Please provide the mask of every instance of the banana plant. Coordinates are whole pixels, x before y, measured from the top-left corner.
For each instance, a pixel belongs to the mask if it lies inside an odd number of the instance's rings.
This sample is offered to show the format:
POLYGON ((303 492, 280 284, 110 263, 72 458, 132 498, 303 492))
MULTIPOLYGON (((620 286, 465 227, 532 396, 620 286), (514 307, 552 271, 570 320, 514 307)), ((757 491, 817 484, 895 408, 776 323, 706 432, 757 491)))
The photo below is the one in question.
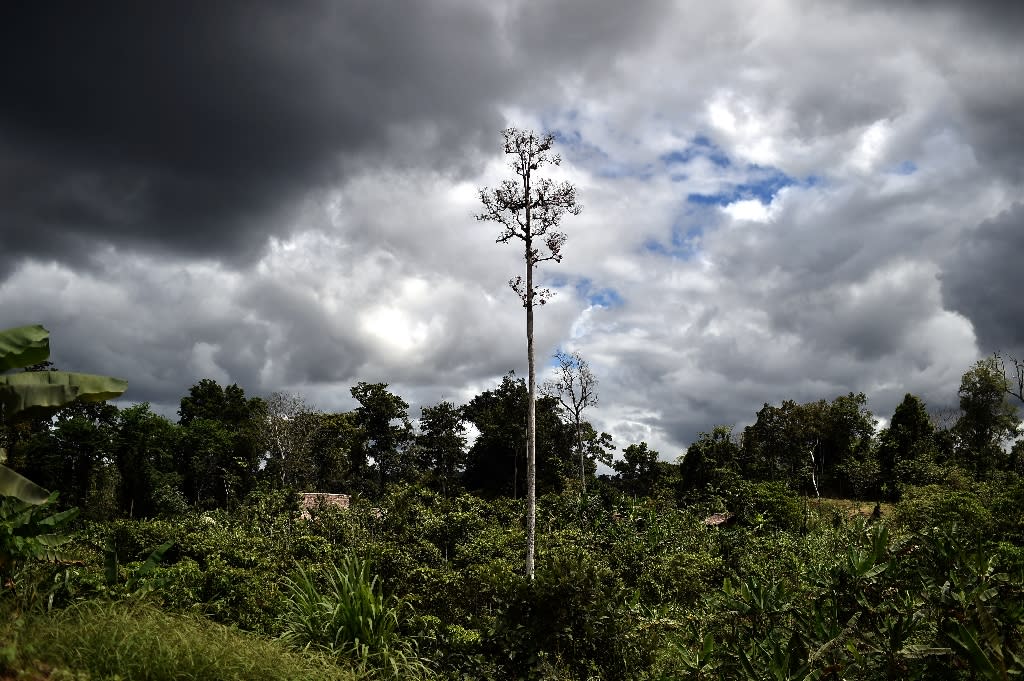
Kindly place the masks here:
MULTIPOLYGON (((30 366, 47 360, 50 354, 49 331, 40 325, 30 325, 0 331, 0 413, 6 419, 20 412, 36 411, 45 414, 76 401, 100 402, 119 396, 127 389, 127 382, 118 378, 63 371, 28 372, 8 373, 14 370, 30 366)), ((0 496, 14 497, 26 503, 37 505, 45 503, 49 497, 49 492, 2 464, 6 459, 6 452, 0 447, 0 496)))
POLYGON ((79 510, 75 508, 52 514, 50 510, 56 501, 57 493, 53 493, 41 504, 33 504, 7 496, 0 499, 0 580, 5 588, 9 588, 20 564, 27 560, 41 560, 53 562, 63 558, 61 547, 70 540, 64 529, 77 515, 79 510))

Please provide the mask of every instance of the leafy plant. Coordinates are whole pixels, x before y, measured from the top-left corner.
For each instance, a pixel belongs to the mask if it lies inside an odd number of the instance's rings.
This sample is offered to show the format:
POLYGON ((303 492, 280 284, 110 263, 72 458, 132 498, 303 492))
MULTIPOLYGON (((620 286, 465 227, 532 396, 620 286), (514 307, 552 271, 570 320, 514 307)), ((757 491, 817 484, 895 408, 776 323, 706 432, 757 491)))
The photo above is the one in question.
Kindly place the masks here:
POLYGON ((283 617, 285 628, 280 640, 299 649, 314 648, 351 662, 358 671, 389 679, 422 678, 430 675, 428 666, 417 654, 415 645, 399 635, 403 605, 397 598, 384 596, 378 578, 370 576, 368 563, 351 553, 325 572, 323 588, 317 584, 312 574, 297 565, 297 575, 285 580, 285 593, 288 599, 283 617))
POLYGON ((40 504, 34 504, 12 497, 0 498, 0 583, 7 589, 15 590, 18 586, 16 577, 19 570, 26 561, 37 560, 56 561, 62 557, 60 548, 70 540, 62 530, 78 513, 77 508, 54 513, 52 508, 58 496, 55 492, 40 504))
MULTIPOLYGON (((119 396, 128 388, 126 381, 110 377, 61 371, 30 371, 17 373, 0 373, 0 407, 5 419, 17 413, 32 410, 45 412, 56 409, 76 401, 100 402, 119 396)), ((26 367, 45 361, 49 356, 49 331, 38 324, 0 331, 0 372, 26 367)), ((14 497, 31 504, 42 504, 49 498, 48 492, 2 464, 7 453, 0 447, 0 495, 14 497)))
MULTIPOLYGON (((141 596, 150 592, 158 587, 158 582, 149 579, 158 566, 169 549, 173 546, 175 542, 166 542, 153 550, 142 564, 128 576, 127 581, 123 586, 126 592, 135 596, 141 596)), ((108 587, 121 586, 118 555, 115 540, 111 538, 104 552, 104 566, 106 583, 108 587)))

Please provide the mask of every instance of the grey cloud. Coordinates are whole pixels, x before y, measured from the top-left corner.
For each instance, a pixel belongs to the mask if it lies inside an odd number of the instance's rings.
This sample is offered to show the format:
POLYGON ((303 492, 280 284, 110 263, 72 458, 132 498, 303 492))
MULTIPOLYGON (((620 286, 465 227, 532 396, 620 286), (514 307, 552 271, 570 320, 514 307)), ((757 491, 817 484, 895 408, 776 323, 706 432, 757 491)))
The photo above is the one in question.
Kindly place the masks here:
POLYGON ((933 16, 938 12, 954 13, 958 21, 965 21, 983 31, 1005 38, 1019 39, 1019 31, 1024 25, 1024 6, 1014 0, 974 0, 967 2, 959 0, 876 0, 888 10, 899 9, 910 9, 926 16, 933 16))
POLYGON ((249 262, 261 253, 267 235, 287 231, 304 197, 360 168, 406 166, 476 174, 485 154, 493 154, 504 107, 545 105, 561 96, 559 77, 575 71, 585 54, 599 68, 657 15, 657 7, 596 11, 569 3, 538 13, 531 2, 502 10, 471 2, 407 2, 339 3, 317 0, 206 3, 188 0, 172 3, 113 2, 99 7, 70 2, 6 8, 0 23, 0 68, 5 86, 0 96, 0 177, 4 177, 3 269, 23 253, 87 264, 82 253, 98 242, 249 262))
POLYGON ((25 252, 66 258, 92 240, 168 249, 192 255, 250 257, 258 253, 266 234, 282 230, 290 203, 343 171, 342 153, 402 157, 393 137, 402 127, 428 138, 432 163, 442 165, 470 160, 484 130, 491 136, 503 124, 496 107, 511 75, 500 59, 481 58, 497 40, 499 26, 481 7, 442 3, 335 3, 307 0, 291 3, 107 3, 101 8, 74 2, 6 8, 0 30, 0 61, 5 87, 0 95, 0 175, 13 180, 3 184, 5 258, 25 252))
POLYGON ((171 404, 204 372, 221 373, 253 393, 285 389, 308 393, 320 406, 346 408, 351 383, 384 380, 414 403, 431 403, 493 386, 509 368, 524 373, 522 311, 504 282, 520 271, 522 254, 494 244, 494 226, 473 224, 473 190, 498 154, 498 131, 509 114, 556 127, 605 159, 558 147, 588 209, 567 226, 566 261, 544 273, 570 282, 539 316, 538 355, 570 342, 596 361, 604 399, 595 424, 653 444, 668 458, 712 424, 749 422, 764 401, 826 399, 864 389, 878 415, 888 415, 907 389, 944 404, 976 353, 966 322, 941 306, 966 313, 983 341, 1014 343, 1013 329, 998 322, 1020 312, 1011 294, 1023 286, 1009 259, 1020 250, 1021 207, 966 235, 959 234, 1018 193, 1020 84, 1009 76, 1022 48, 1009 40, 988 40, 983 17, 962 28, 953 5, 934 15, 905 6, 882 10, 860 5, 773 5, 782 18, 723 3, 679 11, 664 2, 353 3, 297 2, 139 4, 5 9, 0 17, 0 177, 3 316, 13 323, 43 321, 54 330, 55 358, 61 365, 129 378, 129 397, 171 404), (733 222, 714 206, 687 211, 686 195, 757 181, 742 155, 764 142, 783 172, 822 183, 786 189, 769 224, 733 222), (705 161, 680 183, 661 177, 661 157, 703 133, 734 161, 727 169, 705 161), (574 297, 571 284, 584 277, 619 294, 623 303, 580 316, 587 303, 574 297), (878 158, 850 170, 849 158, 873 122, 884 121, 878 158), (650 240, 666 245, 692 227, 704 229, 693 254, 653 255, 650 240), (387 317, 424 327, 421 340, 387 337, 387 317), (736 126, 715 127, 709 107, 724 96, 736 126), (942 298, 932 273, 952 245, 959 255, 943 262, 942 298), (887 172, 906 159, 918 167, 909 177, 887 172), (1007 284, 991 297, 984 291, 996 271, 1007 284), (428 296, 402 292, 408 282, 424 282, 428 296), (989 320, 978 305, 995 300, 1000 313, 989 320), (643 168, 654 177, 619 177, 643 168))
POLYGON ((1024 181, 1024 174, 1019 159, 1024 150, 1024 124, 1019 113, 1024 105, 1024 89, 1020 85, 1020 64, 1024 54, 1024 44, 1020 39, 1024 26, 1024 4, 1011 0, 980 0, 969 2, 957 0, 876 0, 875 4, 881 5, 886 13, 906 26, 921 27, 907 32, 919 54, 941 70, 958 100, 956 104, 961 110, 963 127, 981 163, 1017 183, 1024 181))
MULTIPOLYGON (((1020 76, 1019 66, 1024 57, 1024 49, 1011 67, 987 81, 985 87, 978 82, 964 83, 963 87, 975 90, 971 95, 963 98, 969 127, 968 132, 980 159, 1015 183, 1024 182, 1024 165, 1020 160, 1024 150, 1024 120, 1021 115, 1024 105, 1024 88, 1006 88, 1007 82, 998 82, 1007 79, 1014 80, 1020 76)), ((976 75, 984 79, 983 74, 976 75)))
POLYGON ((523 53, 537 55, 539 64, 554 60, 557 64, 571 65, 573 71, 601 79, 614 62, 609 56, 626 48, 636 47, 650 40, 656 33, 660 23, 674 12, 673 3, 663 0, 643 0, 639 2, 623 3, 612 0, 558 0, 544 3, 521 2, 508 18, 508 27, 523 53))
POLYGON ((1019 353, 1024 347, 1024 333, 1021 326, 1024 321, 1024 269, 1021 265, 1021 256, 1024 252, 1024 204, 1016 203, 1009 209, 982 223, 975 229, 964 232, 956 248, 946 259, 940 277, 943 297, 947 306, 968 318, 973 324, 982 352, 999 350, 1019 353))

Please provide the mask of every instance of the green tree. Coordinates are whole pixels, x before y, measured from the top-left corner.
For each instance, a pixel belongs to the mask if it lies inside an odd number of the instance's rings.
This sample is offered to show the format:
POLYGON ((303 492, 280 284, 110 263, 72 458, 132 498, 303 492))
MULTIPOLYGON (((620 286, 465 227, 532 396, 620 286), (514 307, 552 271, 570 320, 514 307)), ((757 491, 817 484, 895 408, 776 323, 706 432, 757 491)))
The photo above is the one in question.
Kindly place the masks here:
POLYGON ((879 436, 878 454, 881 479, 890 491, 889 497, 895 496, 897 484, 918 484, 915 479, 901 479, 897 471, 911 471, 915 462, 935 460, 934 427, 926 409, 926 405, 916 396, 907 393, 901 403, 896 407, 889 425, 879 436))
POLYGON ((1009 400, 1009 383, 998 360, 993 357, 980 360, 963 375, 959 392, 961 415, 953 429, 957 440, 957 455, 960 463, 980 477, 994 470, 1007 467, 1009 460, 1002 446, 1016 435, 1020 420, 1017 409, 1009 400))
POLYGON ((647 443, 643 441, 637 444, 631 444, 623 450, 623 457, 613 462, 612 467, 617 472, 616 479, 624 493, 643 496, 649 495, 656 484, 659 470, 658 463, 659 452, 649 449, 647 443))
POLYGON ((496 389, 486 391, 474 397, 464 408, 464 416, 479 432, 468 454, 467 467, 464 479, 466 487, 488 495, 526 496, 526 425, 528 392, 523 379, 517 379, 510 371, 496 389))
POLYGON ((851 393, 836 397, 827 407, 818 449, 818 456, 822 457, 820 469, 824 487, 845 496, 852 494, 860 498, 877 494, 880 480, 875 437, 876 420, 866 407, 867 399, 865 393, 851 393))
POLYGON ((729 426, 720 425, 714 427, 712 431, 699 433, 697 440, 689 446, 680 463, 681 484, 684 491, 701 490, 713 482, 723 470, 738 471, 741 454, 739 443, 729 426))
POLYGON ((866 395, 851 393, 837 398, 830 403, 824 400, 802 404, 787 400, 777 407, 766 404, 758 413, 754 424, 745 428, 742 439, 744 474, 755 479, 784 482, 797 491, 819 492, 825 490, 842 494, 850 491, 850 471, 864 464, 873 454, 874 418, 865 408, 866 395))
POLYGON ((251 427, 253 417, 259 414, 263 403, 259 398, 247 399, 243 389, 235 383, 223 388, 216 380, 206 378, 201 380, 189 389, 189 394, 181 399, 179 412, 179 425, 186 426, 198 419, 205 419, 219 422, 234 427, 251 427))
POLYGON ((593 479, 596 473, 597 461, 611 467, 616 449, 612 436, 606 432, 599 432, 587 421, 583 421, 580 425, 578 438, 581 444, 586 466, 585 474, 588 479, 593 479))
POLYGON ((313 491, 338 492, 365 492, 364 479, 355 472, 355 461, 361 459, 365 465, 365 459, 356 412, 314 414, 319 423, 312 448, 313 478, 304 482, 304 488, 313 491))
POLYGON ((181 400, 179 412, 179 434, 177 468, 181 474, 183 491, 188 499, 202 507, 233 507, 254 487, 262 458, 258 432, 259 420, 265 412, 265 403, 259 398, 247 399, 242 388, 234 384, 223 388, 213 379, 202 379, 181 400))
POLYGON ((416 471, 415 463, 409 455, 409 446, 413 440, 412 426, 408 418, 408 404, 403 399, 387 390, 388 384, 361 382, 351 388, 351 394, 361 405, 355 410, 355 422, 360 430, 360 441, 353 458, 353 473, 358 476, 366 473, 372 460, 376 478, 376 487, 381 493, 388 484, 413 478, 416 471))
POLYGON ((745 428, 742 437, 744 473, 749 478, 772 481, 780 480, 802 490, 810 481, 815 464, 810 456, 819 438, 817 429, 812 422, 811 410, 791 400, 786 400, 777 407, 766 403, 757 413, 755 423, 745 428))
POLYGON ((525 277, 518 276, 511 279, 509 284, 519 296, 526 311, 528 374, 527 451, 527 540, 525 570, 530 580, 534 577, 536 506, 536 376, 534 342, 534 307, 545 303, 552 294, 548 289, 536 288, 534 284, 534 270, 544 261, 561 262, 561 249, 567 237, 556 229, 565 213, 578 215, 583 208, 576 202, 576 191, 573 185, 536 177, 534 173, 546 165, 558 165, 561 157, 549 153, 555 142, 552 133, 539 136, 532 132, 510 128, 503 131, 505 153, 514 157, 510 165, 517 178, 503 181, 499 188, 483 188, 479 194, 485 210, 476 216, 478 220, 496 222, 503 228, 496 242, 505 243, 518 238, 524 245, 525 277))
POLYGON ((113 455, 114 423, 118 410, 112 405, 101 404, 89 409, 63 409, 51 423, 50 427, 18 443, 12 450, 12 464, 30 479, 47 488, 60 488, 62 503, 74 506, 85 506, 87 515, 97 519, 116 514, 119 473, 113 455))
POLYGON ((148 403, 142 403, 119 411, 114 427, 113 456, 121 478, 119 501, 121 512, 133 517, 148 517, 177 510, 181 503, 167 505, 170 499, 183 499, 181 488, 181 475, 175 470, 175 452, 178 439, 178 427, 162 415, 153 413, 148 403))
MULTIPOLYGON (((510 372, 503 379, 498 388, 477 395, 464 408, 464 416, 480 432, 469 451, 464 482, 467 488, 489 495, 525 496, 528 490, 526 475, 527 448, 526 425, 529 396, 525 381, 510 372)), ((561 489, 563 480, 571 474, 574 466, 571 453, 573 434, 560 417, 557 400, 543 396, 536 403, 535 417, 537 426, 536 455, 539 463, 535 485, 540 491, 556 491, 561 489)))
POLYGON ((248 476, 244 475, 247 462, 233 456, 236 444, 232 431, 219 421, 199 417, 180 427, 178 434, 176 470, 182 475, 182 491, 188 501, 200 508, 226 508, 241 500, 247 491, 244 485, 248 476))
POLYGON ((442 494, 447 497, 452 488, 465 468, 467 457, 467 449, 466 424, 461 410, 452 403, 446 401, 434 406, 422 408, 419 424, 420 432, 416 439, 425 468, 429 471, 440 486, 442 494))

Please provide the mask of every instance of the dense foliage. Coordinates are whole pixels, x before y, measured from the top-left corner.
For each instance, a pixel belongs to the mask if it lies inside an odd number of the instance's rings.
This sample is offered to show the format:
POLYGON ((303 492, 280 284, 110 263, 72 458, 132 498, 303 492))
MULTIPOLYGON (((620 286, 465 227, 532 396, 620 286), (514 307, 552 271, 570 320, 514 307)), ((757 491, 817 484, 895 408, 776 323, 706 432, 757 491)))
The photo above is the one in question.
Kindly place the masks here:
POLYGON ((583 432, 596 458, 609 439, 586 424, 579 432, 555 399, 538 399, 538 502, 536 580, 523 571, 525 383, 511 375, 461 408, 449 402, 425 408, 415 426, 407 403, 382 384, 359 384, 351 390, 360 407, 350 413, 324 414, 281 396, 247 397, 241 388, 203 380, 183 398, 177 423, 153 413, 148 406, 71 405, 51 419, 10 418, 3 426, 12 466, 62 493, 45 505, 0 504, 0 567, 3 575, 0 670, 63 669, 90 678, 248 678, 240 648, 261 660, 276 658, 302 678, 593 679, 1008 679, 1024 672, 1024 497, 1017 412, 993 361, 982 361, 963 377, 960 414, 944 423, 930 416, 921 400, 909 394, 880 432, 861 394, 803 404, 766 405, 742 432, 721 425, 700 436, 674 464, 644 443, 628 443, 604 476, 591 475, 582 494, 576 435, 583 432), (302 516, 296 491, 351 493, 349 509, 321 506, 302 516), (174 670, 201 655, 222 660, 223 668, 174 670), (164 634, 158 656, 145 656, 159 630, 164 634), (130 666, 118 668, 108 655, 112 646, 130 666))

